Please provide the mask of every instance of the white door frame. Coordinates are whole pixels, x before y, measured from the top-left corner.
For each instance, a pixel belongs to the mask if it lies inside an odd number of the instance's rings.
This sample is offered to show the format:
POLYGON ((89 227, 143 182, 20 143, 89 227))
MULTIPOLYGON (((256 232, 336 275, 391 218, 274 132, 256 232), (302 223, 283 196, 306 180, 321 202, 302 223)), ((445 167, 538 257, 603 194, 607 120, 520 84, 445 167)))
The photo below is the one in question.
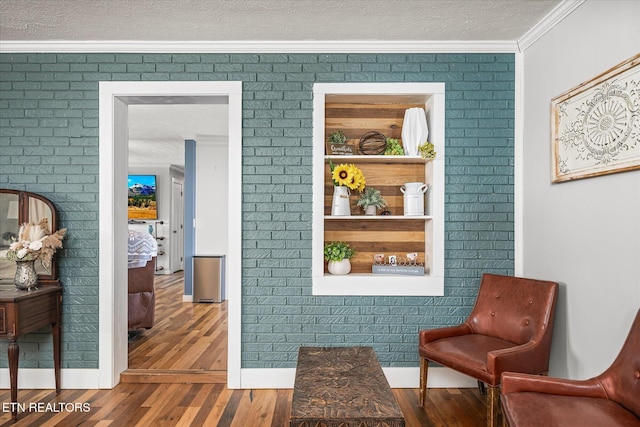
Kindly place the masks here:
MULTIPOLYGON (((120 373, 127 369, 128 344, 127 339, 127 268, 126 264, 127 242, 127 201, 126 190, 128 147, 127 104, 138 97, 198 97, 227 96, 229 105, 229 183, 236 189, 242 178, 242 82, 100 82, 99 93, 99 388, 111 388, 120 382, 120 373)), ((233 389, 240 388, 241 365, 241 194, 236 191, 229 191, 228 210, 229 244, 227 260, 228 286, 228 349, 227 386, 233 389)))

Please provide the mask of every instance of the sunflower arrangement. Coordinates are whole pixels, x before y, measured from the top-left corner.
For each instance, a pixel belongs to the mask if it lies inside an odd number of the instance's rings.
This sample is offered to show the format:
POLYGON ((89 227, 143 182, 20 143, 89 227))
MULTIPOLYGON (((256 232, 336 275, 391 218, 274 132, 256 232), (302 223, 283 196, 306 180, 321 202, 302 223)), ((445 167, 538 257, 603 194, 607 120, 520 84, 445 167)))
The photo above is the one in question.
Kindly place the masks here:
POLYGON ((345 186, 352 190, 356 190, 361 193, 365 188, 366 180, 361 170, 353 164, 340 164, 336 166, 330 163, 333 183, 337 186, 345 186))
POLYGON ((50 272, 52 258, 57 249, 62 249, 62 240, 66 232, 66 229, 59 230, 52 234, 50 230, 47 218, 43 218, 38 224, 30 223, 25 223, 21 225, 18 235, 18 240, 12 242, 6 255, 6 258, 11 261, 23 261, 40 260, 43 266, 50 272))

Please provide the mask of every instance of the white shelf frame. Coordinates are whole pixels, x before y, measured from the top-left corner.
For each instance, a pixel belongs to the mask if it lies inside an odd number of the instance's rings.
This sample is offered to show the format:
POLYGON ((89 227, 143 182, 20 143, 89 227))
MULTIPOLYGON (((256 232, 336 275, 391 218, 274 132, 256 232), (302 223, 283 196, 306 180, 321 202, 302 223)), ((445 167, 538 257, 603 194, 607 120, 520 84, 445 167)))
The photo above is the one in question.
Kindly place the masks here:
POLYGON ((312 243, 312 295, 389 296, 444 296, 444 227, 445 101, 445 83, 315 83, 314 89, 313 138, 313 220, 312 243), (346 161, 381 163, 399 162, 406 163, 426 163, 420 156, 325 156, 324 126, 325 122, 325 100, 327 95, 379 96, 404 98, 408 96, 415 97, 423 97, 428 114, 429 140, 434 143, 437 156, 432 162, 433 182, 430 189, 429 208, 430 215, 420 216, 350 216, 340 217, 324 215, 324 170, 327 159, 346 161), (431 230, 427 239, 430 246, 431 267, 429 272, 423 276, 364 274, 332 275, 324 273, 324 221, 353 220, 423 220, 431 230))
POLYGON ((401 163, 405 164, 410 163, 426 163, 432 160, 426 160, 419 156, 409 156, 387 155, 329 155, 323 157, 328 160, 344 162, 345 161, 363 163, 401 163))
POLYGON ((433 216, 429 215, 417 215, 413 216, 397 215, 355 215, 335 216, 328 215, 324 216, 324 220, 354 220, 358 221, 371 220, 426 220, 433 219, 433 216))

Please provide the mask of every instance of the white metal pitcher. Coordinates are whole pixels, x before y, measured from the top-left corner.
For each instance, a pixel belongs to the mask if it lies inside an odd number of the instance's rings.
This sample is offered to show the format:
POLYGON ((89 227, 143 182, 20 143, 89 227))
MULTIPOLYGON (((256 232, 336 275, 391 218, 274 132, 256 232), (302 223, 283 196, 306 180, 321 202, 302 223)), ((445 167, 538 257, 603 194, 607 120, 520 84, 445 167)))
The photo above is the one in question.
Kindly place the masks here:
POLYGON ((425 214, 424 202, 425 198, 425 194, 429 187, 429 186, 421 182, 409 182, 401 186, 400 190, 404 196, 403 200, 404 202, 404 216, 421 216, 425 214))
POLYGON ((332 216, 351 216, 350 201, 349 197, 350 195, 350 191, 348 187, 342 186, 334 186, 334 192, 332 200, 332 216))

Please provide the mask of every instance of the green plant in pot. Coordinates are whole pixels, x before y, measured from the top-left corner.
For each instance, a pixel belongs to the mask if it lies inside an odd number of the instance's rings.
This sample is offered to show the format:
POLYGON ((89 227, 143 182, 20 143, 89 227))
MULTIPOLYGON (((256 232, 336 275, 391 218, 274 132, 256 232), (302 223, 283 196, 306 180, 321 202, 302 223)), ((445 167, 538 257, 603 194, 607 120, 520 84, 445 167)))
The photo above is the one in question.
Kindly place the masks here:
POLYGON ((329 141, 334 144, 342 144, 346 143, 347 139, 348 139, 346 135, 341 131, 337 131, 335 132, 330 134, 329 137, 329 141))
POLYGON ((385 199, 381 196, 381 192, 373 187, 366 187, 364 191, 359 198, 356 204, 365 210, 365 215, 376 215, 376 209, 380 208, 381 209, 387 206, 385 199))
POLYGON ((331 242, 324 245, 324 257, 327 262, 328 260, 328 269, 331 274, 342 274, 340 275, 348 274, 351 270, 351 265, 350 260, 355 254, 355 250, 350 247, 346 242, 331 242))

